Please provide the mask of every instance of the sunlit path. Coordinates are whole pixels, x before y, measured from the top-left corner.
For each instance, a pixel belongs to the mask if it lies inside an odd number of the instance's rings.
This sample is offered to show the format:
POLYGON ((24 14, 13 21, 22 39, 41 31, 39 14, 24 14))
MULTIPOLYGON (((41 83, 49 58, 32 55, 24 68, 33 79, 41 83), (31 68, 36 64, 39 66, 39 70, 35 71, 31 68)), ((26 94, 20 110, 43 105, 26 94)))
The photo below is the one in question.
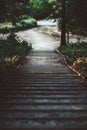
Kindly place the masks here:
POLYGON ((48 20, 43 20, 37 21, 37 25, 50 25, 51 26, 59 24, 56 22, 58 21, 53 20, 55 19, 50 19, 48 20))
POLYGON ((37 29, 31 29, 26 31, 20 32, 17 34, 22 37, 24 39, 29 42, 29 40, 31 44, 32 42, 32 49, 35 50, 56 50, 57 48, 60 44, 60 37, 59 40, 56 39, 46 35, 42 33, 37 31, 37 29))

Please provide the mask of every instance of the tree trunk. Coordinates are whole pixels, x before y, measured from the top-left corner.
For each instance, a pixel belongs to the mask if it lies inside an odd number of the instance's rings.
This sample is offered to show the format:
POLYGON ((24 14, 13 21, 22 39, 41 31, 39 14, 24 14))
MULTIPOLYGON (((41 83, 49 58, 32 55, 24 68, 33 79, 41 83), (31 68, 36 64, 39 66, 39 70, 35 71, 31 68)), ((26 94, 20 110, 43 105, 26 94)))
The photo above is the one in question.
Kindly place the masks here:
POLYGON ((67 34, 67 38, 65 39, 67 39, 67 43, 69 43, 69 27, 67 27, 67 32, 66 30, 67 34))
POLYGON ((62 4, 62 19, 61 32, 61 44, 62 46, 66 44, 66 0, 61 0, 62 4))
POLYGON ((12 24, 13 26, 17 23, 16 22, 14 14, 15 2, 14 0, 11 0, 11 16, 12 24))

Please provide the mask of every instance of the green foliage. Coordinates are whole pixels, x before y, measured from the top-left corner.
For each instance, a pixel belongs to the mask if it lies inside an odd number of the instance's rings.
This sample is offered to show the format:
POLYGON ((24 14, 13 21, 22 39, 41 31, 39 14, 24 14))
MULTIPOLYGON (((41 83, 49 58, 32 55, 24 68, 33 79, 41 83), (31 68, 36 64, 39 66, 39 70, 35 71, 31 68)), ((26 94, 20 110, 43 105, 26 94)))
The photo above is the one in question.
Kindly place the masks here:
POLYGON ((29 19, 33 18, 28 15, 20 15, 19 17, 19 21, 23 20, 24 19, 29 19))
POLYGON ((44 18, 46 18, 53 10, 52 5, 53 7, 53 0, 48 1, 50 0, 29 0, 30 7, 31 13, 30 11, 31 15, 32 16, 39 19, 44 18))
POLYGON ((80 42, 82 43, 76 42, 78 43, 69 43, 65 46, 62 46, 58 48, 65 56, 68 62, 71 64, 79 57, 82 57, 87 56, 87 42, 80 42))
POLYGON ((4 21, 4 22, 8 21, 12 21, 13 25, 19 21, 21 16, 24 16, 21 18, 25 19, 25 16, 31 16, 37 18, 43 18, 48 16, 53 10, 53 8, 52 7, 55 0, 2 0, 0 1, 0 5, 1 9, 0 12, 1 18, 0 16, 0 21, 4 21))
POLYGON ((15 34, 12 33, 8 38, 9 39, 3 40, 1 38, 0 43, 0 72, 3 72, 4 70, 4 72, 14 67, 14 66, 24 55, 31 47, 27 45, 29 44, 27 42, 23 40, 18 38, 15 34))
POLYGON ((23 17, 20 19, 20 22, 15 24, 14 26, 10 25, 9 25, 6 27, 4 27, 0 28, 0 32, 4 34, 5 33, 7 33, 11 31, 18 31, 30 28, 37 26, 37 21, 33 18, 29 17, 28 19, 22 19, 23 17))
POLYGON ((81 58, 77 58, 76 61, 73 62, 73 66, 72 67, 81 73, 86 79, 87 81, 87 57, 79 57, 81 58))
POLYGON ((27 19, 21 20, 21 24, 23 25, 27 24, 25 25, 31 24, 32 24, 32 25, 36 23, 36 20, 33 18, 29 19, 31 18, 27 19))
POLYGON ((87 78, 87 42, 80 42, 82 43, 76 42, 78 43, 69 43, 65 46, 62 46, 58 48, 60 52, 62 52, 64 55, 67 61, 70 65, 74 65, 72 66, 76 69, 77 66, 77 70, 87 78))

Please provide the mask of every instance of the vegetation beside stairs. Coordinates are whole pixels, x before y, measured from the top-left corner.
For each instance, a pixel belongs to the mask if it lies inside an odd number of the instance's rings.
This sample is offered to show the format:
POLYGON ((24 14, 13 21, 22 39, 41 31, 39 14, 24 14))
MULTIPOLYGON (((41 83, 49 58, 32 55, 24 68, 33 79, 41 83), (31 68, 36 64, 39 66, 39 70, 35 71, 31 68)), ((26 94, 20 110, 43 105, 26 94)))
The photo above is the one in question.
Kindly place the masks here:
POLYGON ((9 72, 13 71, 12 70, 16 68, 16 67, 27 53, 32 47, 31 48, 31 43, 28 43, 24 40, 16 35, 17 34, 12 33, 6 38, 8 39, 0 39, 0 49, 1 47, 0 55, 1 59, 0 57, 0 69, 1 77, 9 75, 9 72))
POLYGON ((64 56, 67 62, 71 67, 73 69, 74 69, 80 73, 84 78, 87 83, 87 42, 78 42, 76 43, 68 43, 64 46, 59 47, 58 49, 64 56))

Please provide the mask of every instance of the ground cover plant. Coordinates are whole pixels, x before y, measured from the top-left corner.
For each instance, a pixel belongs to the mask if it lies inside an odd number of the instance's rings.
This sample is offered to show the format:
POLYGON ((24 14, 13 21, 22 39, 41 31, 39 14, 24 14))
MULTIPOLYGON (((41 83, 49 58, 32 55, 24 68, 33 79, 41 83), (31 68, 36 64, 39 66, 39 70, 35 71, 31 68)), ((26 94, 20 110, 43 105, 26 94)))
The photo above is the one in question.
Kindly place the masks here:
POLYGON ((13 33, 11 33, 10 36, 9 35, 7 39, 0 39, 0 72, 6 73, 8 71, 14 68, 15 66, 21 58, 23 58, 24 55, 28 52, 31 47, 27 42, 21 39, 16 35, 13 33))
POLYGON ((36 20, 34 18, 28 17, 22 18, 22 16, 21 16, 18 22, 14 25, 11 24, 11 22, 9 22, 6 24, 4 23, 0 24, 1 25, 0 30, 1 33, 7 33, 11 31, 18 31, 28 29, 36 26, 37 24, 36 20))
POLYGON ((85 78, 87 81, 87 42, 79 42, 81 43, 78 42, 76 43, 69 43, 64 46, 59 47, 58 50, 63 53, 69 65, 70 65, 75 69, 81 73, 85 78))

